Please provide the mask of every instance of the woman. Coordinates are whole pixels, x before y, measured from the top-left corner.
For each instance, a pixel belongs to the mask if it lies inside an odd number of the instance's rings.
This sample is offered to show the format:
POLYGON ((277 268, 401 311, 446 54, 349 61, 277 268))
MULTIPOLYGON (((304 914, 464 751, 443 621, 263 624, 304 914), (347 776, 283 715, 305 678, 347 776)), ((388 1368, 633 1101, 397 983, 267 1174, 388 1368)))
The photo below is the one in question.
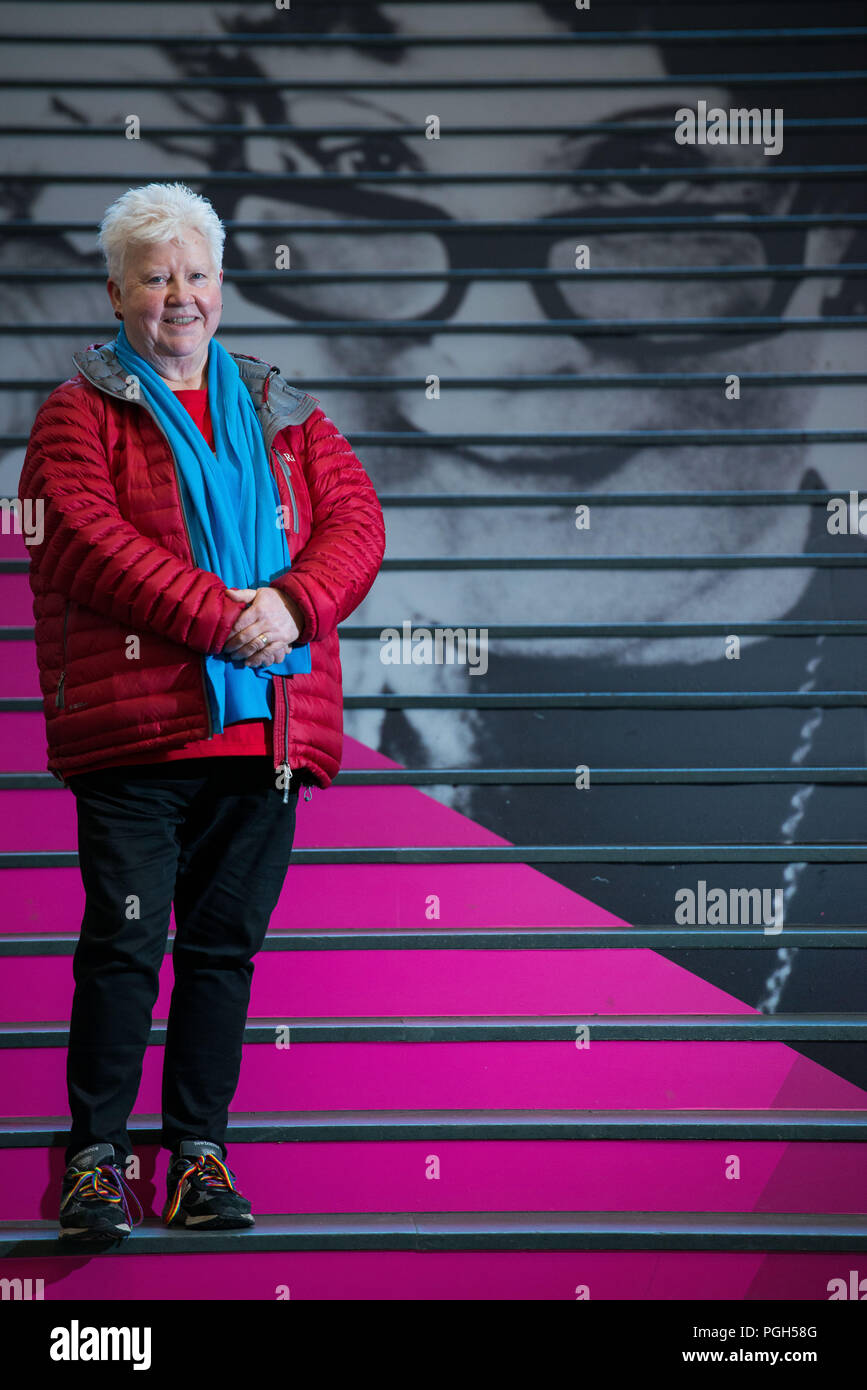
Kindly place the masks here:
POLYGON ((202 1230, 250 1227, 255 1219, 225 1161, 228 1108, 237 1087, 253 966, 289 865, 300 785, 328 787, 341 764, 342 696, 337 627, 369 593, 385 546, 381 507, 363 467, 313 397, 285 382, 276 366, 227 351, 213 338, 220 321, 224 229, 210 203, 182 185, 151 184, 128 191, 105 212, 98 239, 108 266, 108 294, 121 325, 115 341, 74 354, 78 374, 55 389, 35 416, 18 494, 44 502, 44 543, 30 551, 37 651, 51 771, 75 793, 85 910, 75 957, 67 1072, 71 1125, 60 1207, 61 1238, 113 1242, 129 1235, 133 1223, 122 1170, 132 1149, 126 1125, 138 1091, 172 905, 175 913, 174 981, 164 1054, 161 1139, 170 1152, 164 1222, 202 1230))

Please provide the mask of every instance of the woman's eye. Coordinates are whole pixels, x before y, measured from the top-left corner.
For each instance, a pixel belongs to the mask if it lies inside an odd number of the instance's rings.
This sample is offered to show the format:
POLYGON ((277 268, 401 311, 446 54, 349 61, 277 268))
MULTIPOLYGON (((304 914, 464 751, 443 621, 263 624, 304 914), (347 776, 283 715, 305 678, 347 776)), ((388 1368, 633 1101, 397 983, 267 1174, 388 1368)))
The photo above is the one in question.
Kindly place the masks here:
MULTIPOLYGON (((167 277, 163 275, 155 275, 150 277, 147 282, 149 284, 160 284, 165 283, 167 277)), ((195 272, 190 275, 189 279, 207 279, 206 273, 202 272, 195 272)))

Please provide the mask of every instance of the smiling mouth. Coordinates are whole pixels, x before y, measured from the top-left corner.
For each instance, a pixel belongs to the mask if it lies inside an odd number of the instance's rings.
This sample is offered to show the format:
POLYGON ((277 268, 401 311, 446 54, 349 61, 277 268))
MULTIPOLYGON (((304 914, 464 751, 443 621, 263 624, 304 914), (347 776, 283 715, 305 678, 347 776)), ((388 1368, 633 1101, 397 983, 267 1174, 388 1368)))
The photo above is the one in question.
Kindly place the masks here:
POLYGON ((166 318, 162 321, 170 326, 184 327, 198 321, 197 316, 177 316, 172 318, 166 318))

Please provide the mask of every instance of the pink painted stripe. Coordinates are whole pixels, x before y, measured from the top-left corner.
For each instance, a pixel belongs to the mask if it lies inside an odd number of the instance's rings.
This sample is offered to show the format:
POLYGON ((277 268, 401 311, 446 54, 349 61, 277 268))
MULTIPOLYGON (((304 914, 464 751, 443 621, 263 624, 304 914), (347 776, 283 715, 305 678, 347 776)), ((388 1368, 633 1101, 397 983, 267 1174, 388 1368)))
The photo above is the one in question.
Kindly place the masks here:
POLYGON ((8 531, 0 528, 0 558, 17 559, 27 559, 32 548, 26 544, 23 534, 17 534, 12 528, 8 531))
POLYGON ((69 1258, 10 1259, 0 1262, 1 1277, 43 1279, 45 1300, 127 1301, 137 1299, 193 1301, 358 1300, 492 1300, 575 1301, 577 1287, 586 1286, 591 1301, 762 1300, 827 1301, 829 1280, 847 1276, 850 1268, 864 1269, 863 1253, 792 1254, 677 1252, 377 1252, 371 1251, 137 1256, 129 1252, 80 1261, 69 1258))
MULTIPOLYGON (((281 897, 270 922, 272 931, 435 931, 439 929, 625 927, 629 924, 525 864, 422 864, 290 866, 281 897), (432 888, 440 898, 440 917, 433 920, 426 915, 426 904, 432 888)), ((0 932, 70 933, 77 936, 84 911, 84 895, 78 868, 38 870, 7 869, 0 878, 5 910, 0 915, 0 932)))
MULTIPOLYGON (((331 1212, 434 1211, 695 1211, 841 1213, 864 1212, 867 1195, 867 1154, 862 1144, 738 1142, 741 1178, 730 1179, 732 1144, 724 1141, 438 1141, 410 1142, 321 1142, 235 1144, 227 1157, 242 1191, 259 1214, 331 1212), (439 1178, 427 1178, 433 1154, 439 1163, 439 1178)), ((55 1219, 63 1170, 63 1149, 0 1149, 0 1221, 55 1219)), ((142 1176, 130 1184, 146 1214, 159 1217, 165 1197, 166 1152, 149 1145, 138 1150, 142 1176)))
MULTIPOLYGON (((411 787, 336 787, 299 804, 295 848, 369 846, 449 844, 487 846, 509 844, 470 819, 411 787)), ((42 791, 23 790, 0 792, 0 824, 5 852, 41 850, 68 851, 77 849, 75 799, 71 792, 53 789, 42 791)), ((431 891, 435 891, 436 864, 430 867, 431 891)))
MULTIPOLYGON (((676 1014, 751 1014, 756 1011, 727 993, 670 963, 653 951, 638 949, 509 951, 461 949, 429 951, 423 950, 263 952, 256 958, 249 1017, 516 1015, 653 1014, 670 1011, 676 1014)), ((7 957, 0 975, 0 1018, 5 1022, 63 1021, 69 1018, 73 994, 72 957, 7 957)), ((170 959, 162 965, 160 991, 153 1018, 167 1019, 174 976, 170 959)))
MULTIPOLYGON (((0 664, 0 697, 9 698, 40 697, 40 690, 35 641, 3 642, 3 660, 0 664)), ((32 625, 32 613, 26 621, 23 626, 32 625)), ((7 620, 5 625, 14 626, 11 620, 7 620)))
MULTIPOLYGON (((0 720, 0 768, 6 772, 41 772, 46 769, 47 761, 45 721, 43 713, 39 710, 32 713, 6 712, 0 720)), ((37 689, 23 693, 37 695, 41 692, 37 689)))
MULTIPOLYGON (((33 598, 28 573, 4 573, 0 578, 0 594, 2 598, 4 625, 13 626, 25 626, 33 624, 33 598)), ((24 545, 22 536, 21 553, 7 558, 28 558, 27 551, 33 548, 24 545)))
MULTIPOLYGON (((581 1051, 569 1043, 531 1042, 392 1043, 292 1043, 287 1050, 264 1044, 245 1044, 240 1082, 232 1107, 233 1113, 303 1110, 460 1109, 673 1109, 864 1108, 865 1091, 777 1042, 598 1042, 581 1051)), ((4 1049, 4 1065, 0 1075, 0 1113, 9 1117, 66 1113, 65 1054, 64 1048, 4 1049)), ((163 1049, 148 1048, 135 1114, 159 1113, 163 1049)))

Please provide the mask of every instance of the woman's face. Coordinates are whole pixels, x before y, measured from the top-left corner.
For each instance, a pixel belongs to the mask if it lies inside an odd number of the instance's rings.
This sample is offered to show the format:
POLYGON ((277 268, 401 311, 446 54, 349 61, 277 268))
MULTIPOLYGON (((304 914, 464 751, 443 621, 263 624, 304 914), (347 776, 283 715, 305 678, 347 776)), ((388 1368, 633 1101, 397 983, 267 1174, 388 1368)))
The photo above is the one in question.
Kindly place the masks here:
POLYGON ((108 288, 113 307, 122 313, 126 334, 133 348, 161 374, 171 378, 188 378, 201 368, 207 357, 209 342, 219 324, 222 308, 222 271, 217 270, 206 240, 199 230, 190 228, 185 233, 185 242, 130 243, 126 253, 122 285, 109 279, 108 288))

